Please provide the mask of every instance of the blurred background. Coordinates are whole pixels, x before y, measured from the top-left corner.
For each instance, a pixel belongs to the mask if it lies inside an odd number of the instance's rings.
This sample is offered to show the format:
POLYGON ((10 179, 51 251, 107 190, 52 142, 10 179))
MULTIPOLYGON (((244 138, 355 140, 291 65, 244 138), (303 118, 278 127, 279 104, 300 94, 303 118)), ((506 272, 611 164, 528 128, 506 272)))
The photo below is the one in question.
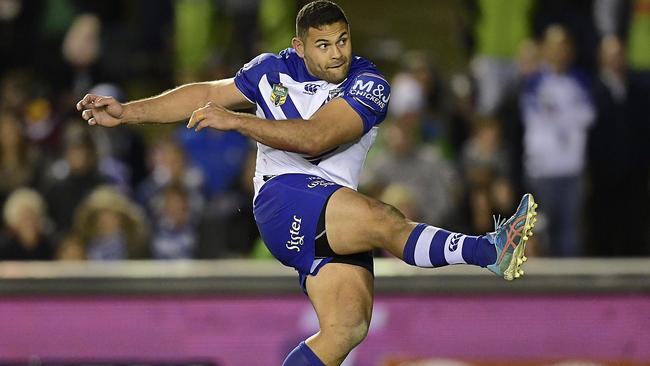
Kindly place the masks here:
MULTIPOLYGON (((235 132, 187 131, 182 124, 88 128, 74 105, 87 93, 110 95, 123 102, 151 96, 188 82, 228 78, 255 55, 289 48, 296 14, 305 0, 0 0, 0 205, 3 217, 0 239, 0 319, 14 325, 0 339, 0 363, 95 362, 204 362, 217 365, 275 365, 300 339, 315 329, 307 299, 294 290, 270 291, 258 299, 255 289, 244 295, 217 287, 201 287, 190 281, 190 297, 175 298, 160 282, 170 275, 159 265, 163 260, 189 280, 204 273, 196 269, 241 263, 233 270, 247 277, 248 269, 274 262, 260 239, 252 214, 255 145, 235 132), (115 283, 105 294, 97 282, 69 293, 36 281, 25 287, 19 282, 31 278, 89 281, 105 275, 115 283), (253 356, 241 344, 263 323, 258 336, 270 354, 253 356), (148 281, 140 298, 137 292, 123 293, 144 272, 148 281), (77 331, 69 338, 52 335, 71 325, 77 331), (283 319, 275 323, 260 318, 259 312, 283 319), (102 333, 84 344, 82 333, 102 333), (153 336, 159 320, 169 327, 153 336), (142 328, 131 328, 132 321, 143 322, 142 328), (115 319, 128 319, 118 327, 115 319)), ((492 215, 509 216, 523 192, 533 192, 540 205, 538 230, 529 245, 532 261, 568 263, 557 270, 598 267, 587 275, 600 277, 598 270, 610 266, 609 279, 617 278, 617 269, 639 268, 641 287, 599 297, 523 298, 549 314, 538 318, 537 333, 515 333, 510 341, 549 339, 529 353, 476 340, 476 353, 445 346, 408 348, 423 337, 467 336, 474 333, 472 323, 488 338, 493 324, 486 314, 497 313, 524 289, 494 289, 491 308, 458 329, 454 324, 441 325, 436 312, 425 309, 466 307, 472 313, 472 295, 456 288, 413 288, 378 302, 373 324, 385 325, 386 339, 364 343, 346 365, 542 365, 569 359, 588 359, 590 364, 633 365, 650 364, 650 274, 650 117, 650 0, 508 0, 364 1, 340 0, 351 24, 354 53, 374 61, 393 85, 389 113, 366 163, 360 191, 400 208, 410 219, 469 233, 484 233, 493 229, 492 215), (419 310, 441 328, 429 334, 415 321, 398 321, 402 328, 390 328, 389 314, 403 314, 401 307, 419 310), (588 317, 553 342, 553 327, 567 312, 588 317), (576 341, 587 333, 597 338, 601 324, 614 326, 607 338, 576 341), (638 310, 622 321, 617 315, 631 307, 638 310), (404 345, 390 349, 398 334, 404 345)), ((561 290, 565 294, 579 293, 595 285, 589 281, 561 290)), ((378 274, 378 291, 382 293, 381 277, 409 270, 399 266, 378 274)), ((254 280, 292 277, 271 269, 254 280)), ((552 297, 554 286, 537 288, 552 297)), ((222 271, 206 277, 221 282, 222 271)))

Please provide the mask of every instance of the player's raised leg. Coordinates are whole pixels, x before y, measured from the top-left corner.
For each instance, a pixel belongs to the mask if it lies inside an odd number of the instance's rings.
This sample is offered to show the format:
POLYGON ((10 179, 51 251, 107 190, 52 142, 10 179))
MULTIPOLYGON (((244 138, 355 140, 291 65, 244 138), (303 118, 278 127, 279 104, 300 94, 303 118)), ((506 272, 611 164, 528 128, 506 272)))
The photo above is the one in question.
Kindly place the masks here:
POLYGON ((412 265, 423 267, 439 267, 451 264, 469 264, 486 267, 496 274, 510 280, 520 277, 524 272, 519 268, 526 260, 524 253, 526 243, 534 227, 537 205, 530 194, 524 195, 514 215, 504 222, 495 223, 495 231, 482 236, 472 236, 452 232, 426 224, 411 222, 393 207, 349 189, 340 189, 330 197, 326 213, 326 225, 327 237, 331 247, 337 254, 350 254, 369 250, 379 247, 387 250, 397 257, 412 265))
POLYGON ((301 366, 340 365, 351 350, 359 344, 366 336, 370 322, 372 310, 373 292, 373 279, 370 271, 358 266, 341 263, 329 263, 322 268, 316 276, 308 276, 306 285, 308 294, 319 319, 320 331, 301 344, 292 351, 284 362, 282 366, 301 366))

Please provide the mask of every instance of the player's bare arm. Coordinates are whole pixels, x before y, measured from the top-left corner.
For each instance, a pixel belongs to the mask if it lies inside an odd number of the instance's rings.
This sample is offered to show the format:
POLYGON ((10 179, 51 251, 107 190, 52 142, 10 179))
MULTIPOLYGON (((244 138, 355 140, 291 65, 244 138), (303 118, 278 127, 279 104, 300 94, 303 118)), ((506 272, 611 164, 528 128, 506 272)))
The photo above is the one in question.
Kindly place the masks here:
POLYGON ((214 103, 210 103, 204 107, 198 109, 193 113, 187 126, 189 128, 194 128, 198 131, 204 128, 209 127, 221 130, 235 130, 259 142, 276 149, 304 154, 311 156, 316 156, 333 148, 359 139, 363 134, 363 123, 361 118, 355 110, 343 99, 337 98, 323 106, 309 119, 296 119, 271 121, 248 114, 233 112, 214 103))
POLYGON ((231 109, 239 109, 253 106, 241 93, 235 85, 233 79, 225 79, 216 81, 186 84, 153 97, 123 104, 111 97, 89 94, 76 104, 77 109, 82 111, 82 117, 91 125, 99 125, 107 127, 111 127, 121 124, 150 122, 155 123, 164 123, 177 122, 189 118, 193 111, 209 103, 231 109))

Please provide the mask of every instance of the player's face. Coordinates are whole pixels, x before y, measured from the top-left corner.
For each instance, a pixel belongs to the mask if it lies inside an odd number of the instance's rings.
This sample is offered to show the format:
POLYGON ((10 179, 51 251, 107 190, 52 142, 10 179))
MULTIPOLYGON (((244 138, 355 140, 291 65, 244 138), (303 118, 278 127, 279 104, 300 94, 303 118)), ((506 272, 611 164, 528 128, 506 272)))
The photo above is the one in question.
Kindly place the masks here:
POLYGON ((319 28, 309 28, 307 34, 304 38, 294 38, 293 43, 294 47, 299 55, 304 59, 307 69, 313 76, 331 83, 337 84, 343 81, 347 76, 350 67, 352 55, 351 43, 348 24, 341 21, 335 23, 323 26, 319 28))

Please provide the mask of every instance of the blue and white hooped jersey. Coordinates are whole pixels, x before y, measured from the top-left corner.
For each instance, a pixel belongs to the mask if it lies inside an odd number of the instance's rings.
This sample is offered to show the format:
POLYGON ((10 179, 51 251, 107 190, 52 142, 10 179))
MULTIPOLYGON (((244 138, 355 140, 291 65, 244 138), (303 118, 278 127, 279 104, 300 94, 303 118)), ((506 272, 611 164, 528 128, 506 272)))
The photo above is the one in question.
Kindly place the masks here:
POLYGON ((384 77, 380 75, 374 64, 360 57, 353 57, 347 79, 339 84, 333 84, 315 78, 308 73, 304 62, 291 47, 276 55, 268 53, 260 55, 245 65, 235 76, 235 84, 247 99, 256 105, 258 117, 270 120, 299 119, 308 119, 322 106, 334 98, 341 97, 361 116, 364 126, 364 134, 359 140, 337 147, 318 156, 312 157, 272 148, 258 142, 258 148, 254 183, 256 196, 264 182, 263 177, 283 174, 298 173, 318 176, 353 189, 357 188, 362 167, 369 149, 374 141, 377 133, 377 125, 385 119, 390 95, 390 86, 384 77))

